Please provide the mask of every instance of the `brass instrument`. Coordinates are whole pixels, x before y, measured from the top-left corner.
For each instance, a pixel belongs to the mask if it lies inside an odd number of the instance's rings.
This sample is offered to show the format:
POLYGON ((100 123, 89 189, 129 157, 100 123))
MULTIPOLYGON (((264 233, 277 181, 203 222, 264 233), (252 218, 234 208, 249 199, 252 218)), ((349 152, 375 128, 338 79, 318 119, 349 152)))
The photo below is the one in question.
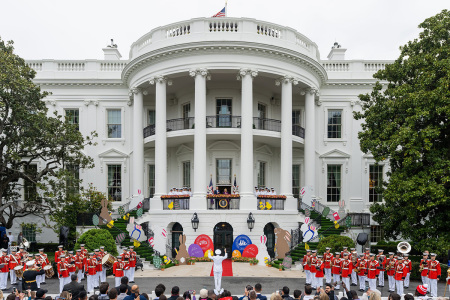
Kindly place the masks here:
MULTIPOLYGON (((424 269, 424 267, 422 263, 419 268, 419 273, 421 273, 424 269)), ((450 270, 450 269, 449 268, 449 270, 450 270)))
POLYGON ((310 266, 311 266, 311 257, 308 257, 306 263, 307 261, 307 265, 310 266))
POLYGON ((397 246, 398 253, 399 252, 403 254, 409 253, 411 250, 411 246, 408 242, 404 241, 400 242, 397 246))

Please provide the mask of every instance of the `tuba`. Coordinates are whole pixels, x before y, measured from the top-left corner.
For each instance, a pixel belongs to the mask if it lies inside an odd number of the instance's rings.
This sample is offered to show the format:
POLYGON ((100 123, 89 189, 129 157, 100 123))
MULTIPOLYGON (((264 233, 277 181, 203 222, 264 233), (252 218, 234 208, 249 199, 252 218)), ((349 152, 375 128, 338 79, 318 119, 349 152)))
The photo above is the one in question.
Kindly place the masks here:
POLYGON ((411 250, 411 246, 408 242, 404 241, 400 242, 397 246, 398 253, 399 252, 403 254, 409 253, 411 250))

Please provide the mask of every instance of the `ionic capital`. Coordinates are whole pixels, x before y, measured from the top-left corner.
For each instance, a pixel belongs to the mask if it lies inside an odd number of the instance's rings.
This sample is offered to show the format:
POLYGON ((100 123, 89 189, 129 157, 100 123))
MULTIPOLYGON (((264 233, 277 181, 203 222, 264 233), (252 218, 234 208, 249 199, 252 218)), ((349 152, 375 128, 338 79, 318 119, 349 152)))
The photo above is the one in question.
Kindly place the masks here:
POLYGON ((237 80, 239 80, 243 77, 247 75, 249 75, 253 78, 257 77, 258 75, 258 70, 251 69, 247 68, 243 68, 241 69, 240 69, 238 74, 237 76, 237 80))
POLYGON ((196 77, 198 75, 204 77, 206 77, 207 80, 211 80, 211 76, 207 69, 205 68, 198 68, 194 69, 190 69, 189 71, 189 75, 192 77, 196 77))
POLYGON ((314 88, 307 88, 300 90, 300 94, 303 95, 309 94, 312 95, 319 96, 320 94, 318 89, 314 88))
POLYGON ((163 83, 163 84, 167 83, 169 86, 172 85, 172 81, 166 77, 162 75, 157 75, 159 76, 155 76, 151 78, 150 77, 149 84, 154 85, 156 83, 163 83))
POLYGON ((130 97, 139 93, 142 93, 142 89, 137 87, 134 87, 130 89, 129 94, 130 97))
POLYGON ((292 83, 293 85, 297 85, 298 83, 298 79, 291 76, 285 75, 275 81, 275 85, 280 87, 281 83, 289 84, 287 83, 292 83))

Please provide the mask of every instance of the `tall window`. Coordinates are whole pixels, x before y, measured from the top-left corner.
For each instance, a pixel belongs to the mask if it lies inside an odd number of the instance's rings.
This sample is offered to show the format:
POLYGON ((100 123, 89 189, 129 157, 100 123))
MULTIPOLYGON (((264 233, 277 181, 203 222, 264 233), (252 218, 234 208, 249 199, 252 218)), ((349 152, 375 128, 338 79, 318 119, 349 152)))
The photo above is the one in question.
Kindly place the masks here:
POLYGON ((327 201, 330 202, 338 202, 341 198, 341 165, 328 165, 327 168, 327 201))
MULTIPOLYGON (((37 188, 36 183, 33 182, 28 180, 24 180, 24 200, 27 201, 33 201, 37 200, 37 188)), ((25 167, 26 173, 31 175, 33 178, 37 173, 37 165, 29 165, 25 167)))
POLYGON ((383 231, 381 227, 382 226, 376 225, 372 225, 371 227, 370 242, 372 243, 376 243, 383 239, 383 231))
POLYGON ((191 184, 190 179, 190 161, 186 161, 184 162, 183 163, 183 187, 190 187, 191 184))
POLYGON ((79 166, 77 165, 72 165, 70 164, 66 166, 66 170, 70 173, 71 177, 66 178, 66 183, 67 193, 72 195, 80 193, 79 192, 79 166))
POLYGON ((216 104, 217 125, 216 123, 217 127, 231 127, 232 125, 232 100, 230 99, 217 99, 216 104))
POLYGON ((189 120, 190 110, 191 108, 190 103, 189 103, 182 105, 182 114, 184 129, 190 129, 190 118, 189 120))
POLYGON ((77 130, 79 130, 79 110, 77 109, 67 109, 66 111, 65 109, 66 121, 70 124, 76 125, 77 130))
POLYGON ((381 202, 382 200, 382 194, 381 194, 379 189, 381 188, 383 179, 383 166, 379 165, 370 165, 369 178, 369 202, 381 202))
POLYGON ((155 125, 155 110, 149 110, 148 113, 148 125, 155 125))
POLYGON ((300 120, 301 122, 301 111, 299 110, 293 110, 292 113, 292 124, 295 125, 301 125, 300 120))
POLYGON ((265 188, 266 186, 266 162, 259 161, 258 178, 258 187, 262 187, 265 188))
POLYGON ((121 117, 121 110, 119 109, 109 109, 111 110, 107 110, 107 124, 108 138, 121 138, 121 124, 122 126, 121 117))
POLYGON ((22 225, 22 229, 23 237, 29 242, 36 242, 36 224, 24 224, 22 225))
POLYGON ((342 110, 328 110, 328 119, 327 134, 328 138, 341 138, 342 136, 342 110))
POLYGON ((155 193, 155 165, 151 164, 153 165, 149 165, 149 198, 152 198, 155 193))
POLYGON ((267 116, 266 113, 266 105, 262 104, 263 103, 258 103, 258 117, 257 124, 255 124, 255 129, 266 129, 265 123, 266 125, 267 121, 268 120, 265 120, 267 116))
POLYGON ((108 196, 114 201, 120 201, 122 200, 122 196, 121 191, 122 190, 121 183, 121 165, 108 165, 108 196))
POLYGON ((231 159, 217 159, 216 162, 216 181, 217 185, 230 185, 231 183, 231 171, 232 173, 231 166, 231 159))
POLYGON ((300 190, 301 189, 300 182, 300 171, 301 169, 299 164, 296 164, 292 166, 292 192, 295 198, 299 198, 300 190))

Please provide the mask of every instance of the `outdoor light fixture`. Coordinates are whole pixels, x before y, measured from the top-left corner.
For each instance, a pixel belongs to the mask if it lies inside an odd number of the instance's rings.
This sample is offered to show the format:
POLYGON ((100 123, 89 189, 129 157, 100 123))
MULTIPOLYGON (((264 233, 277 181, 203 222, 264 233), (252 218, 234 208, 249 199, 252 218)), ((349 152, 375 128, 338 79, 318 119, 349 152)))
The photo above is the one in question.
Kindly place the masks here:
POLYGON ((197 228, 198 230, 199 220, 197 213, 194 213, 192 219, 191 218, 192 227, 196 232, 197 228))
POLYGON ((250 231, 254 228, 255 219, 252 214, 251 212, 250 212, 247 219, 248 229, 249 227, 250 231))

